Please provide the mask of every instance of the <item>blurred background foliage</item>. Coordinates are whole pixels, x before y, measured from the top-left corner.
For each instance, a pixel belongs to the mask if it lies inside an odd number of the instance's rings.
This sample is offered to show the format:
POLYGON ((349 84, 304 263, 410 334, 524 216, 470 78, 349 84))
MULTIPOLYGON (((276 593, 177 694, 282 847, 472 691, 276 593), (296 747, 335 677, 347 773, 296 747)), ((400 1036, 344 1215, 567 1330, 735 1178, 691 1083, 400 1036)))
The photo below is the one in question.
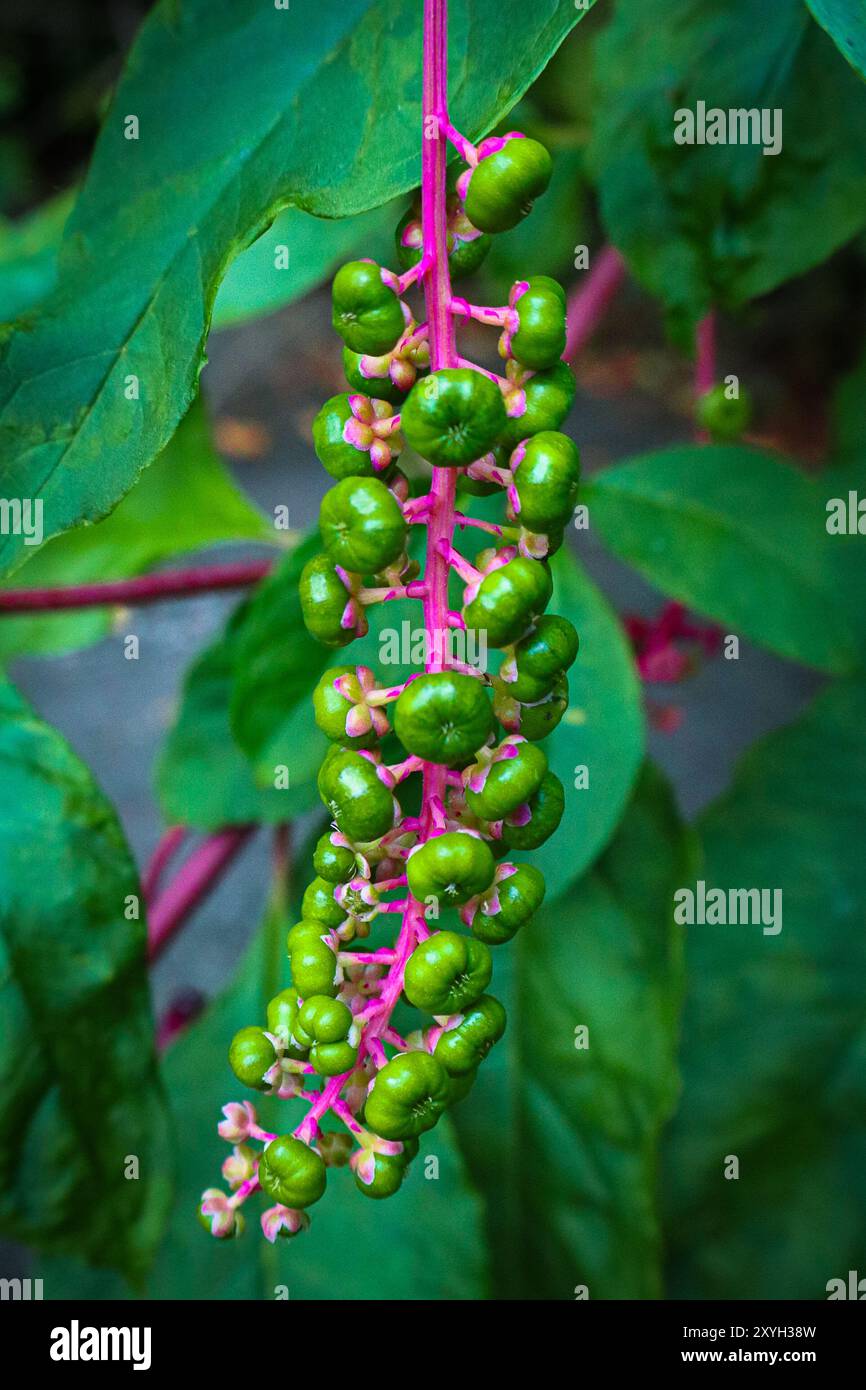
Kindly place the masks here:
MULTIPOLYGON (((193 1214, 200 1191, 217 1179, 219 1109, 236 1091, 225 1057, 228 1039, 284 981, 281 940, 307 873, 321 746, 308 695, 327 654, 307 639, 297 603, 297 573, 315 539, 277 529, 255 470, 280 419, 235 418, 210 399, 206 352, 220 361, 284 323, 278 391, 304 436, 311 401, 341 387, 323 286, 339 262, 359 253, 388 261, 394 226, 417 177, 419 10, 416 0, 347 0, 329 12, 299 1, 278 22, 253 0, 187 3, 73 0, 61 7, 3 6, 0 168, 0 475, 4 495, 45 495, 50 537, 35 553, 2 538, 3 588, 55 586, 142 574, 184 555, 272 557, 273 571, 172 673, 178 695, 152 772, 164 822, 198 831, 300 820, 291 884, 277 871, 262 924, 226 985, 157 1062, 151 1048, 144 933, 116 908, 135 871, 110 801, 62 737, 76 738, 74 706, 54 729, 15 692, 12 676, 47 706, 59 658, 111 640, 119 616, 107 608, 0 618, 0 658, 8 669, 0 713, 0 1005, 12 1023, 0 1045, 0 1230, 42 1251, 47 1296, 260 1298, 285 1284, 292 1298, 570 1298, 584 1285, 592 1298, 815 1298, 864 1258, 864 879, 855 848, 864 813, 863 536, 828 536, 826 502, 864 487, 864 230, 866 226, 866 49, 858 0, 600 0, 580 24, 571 0, 453 0, 454 115, 473 137, 501 122, 545 139, 556 158, 554 181, 529 220, 497 241, 470 294, 490 304, 516 276, 544 271, 577 288, 576 249, 614 243, 628 264, 625 304, 577 364, 581 392, 569 428, 581 444, 593 411, 630 418, 628 448, 588 446, 590 532, 556 559, 556 605, 582 633, 569 713, 546 747, 569 790, 578 764, 591 768, 589 789, 569 791, 562 832, 536 856, 550 887, 535 926, 495 960, 510 1027, 468 1100, 425 1141, 440 1176, 428 1181, 420 1162, 393 1203, 366 1203, 338 1170, 306 1236, 274 1251, 254 1231, 228 1249, 206 1239, 193 1214), (648 755, 682 714, 640 661, 616 566, 625 564, 664 597, 798 667, 817 700, 727 770, 725 792, 694 818, 680 778, 676 791, 648 755), (732 362, 756 402, 748 440, 728 446, 690 443, 694 327, 718 308, 720 373, 732 362), (672 893, 702 877, 709 886, 782 888, 785 918, 778 938, 751 927, 676 927, 672 893), (783 109, 784 147, 776 157, 745 146, 673 146, 673 110, 695 104, 783 109), (118 384, 129 370, 141 375, 145 398, 133 424, 118 384), (39 1045, 21 1049, 32 999, 42 1015, 39 1045), (137 1153, 143 1176, 131 1191, 117 1156, 137 1153), (361 150, 347 135, 365 120, 383 135, 361 150), (119 133, 126 112, 142 118, 135 147, 119 133), (273 790, 273 766, 292 766, 291 791, 273 790), (483 63, 466 51, 468 33, 487 36, 483 63), (135 1095, 119 1105, 131 1056, 137 1067, 135 1095), (282 113, 275 150, 262 150, 262 132, 282 113), (65 1064, 70 1027, 82 1068, 65 1064), (290 249, 289 273, 274 268, 278 246, 290 249), (728 1155, 740 1159, 739 1180, 723 1177, 728 1155), (62 972, 43 963, 65 941, 62 972), (290 100, 309 69, 302 110, 290 100)), ((292 447, 292 516, 306 523, 325 484, 307 443, 292 447)), ((381 612, 352 659, 375 665, 381 612)), ((109 720, 137 721, 134 686, 109 720)), ((756 665, 743 663, 737 677, 757 695, 756 665)), ((705 674, 723 692, 725 662, 705 674)))

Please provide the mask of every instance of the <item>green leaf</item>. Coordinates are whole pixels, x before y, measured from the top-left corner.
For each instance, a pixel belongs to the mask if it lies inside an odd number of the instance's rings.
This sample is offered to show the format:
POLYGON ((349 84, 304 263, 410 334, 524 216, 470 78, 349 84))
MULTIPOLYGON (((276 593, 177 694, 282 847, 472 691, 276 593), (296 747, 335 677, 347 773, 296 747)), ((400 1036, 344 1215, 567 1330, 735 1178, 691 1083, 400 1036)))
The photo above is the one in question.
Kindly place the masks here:
MULTIPOLYGON (((354 217, 328 221, 289 207, 277 217, 270 228, 232 261, 218 290, 213 310, 212 329, 219 330, 274 311, 299 299, 324 280, 341 261, 363 254, 386 258, 393 253, 393 228, 401 216, 402 206, 391 202, 384 207, 354 217), (284 254, 289 265, 281 265, 284 254)), ((9 321, 43 300, 56 287, 58 255, 64 227, 73 203, 73 194, 62 194, 20 222, 0 219, 0 321, 9 321)))
MULTIPOLYGON (((350 0, 316 9, 315 24, 303 4, 281 10, 256 0, 190 0, 179 10, 175 0, 161 0, 142 25, 109 112, 84 186, 64 234, 58 290, 26 331, 7 335, 0 374, 0 437, 7 494, 44 499, 48 535, 105 515, 165 444, 193 398, 217 287, 233 257, 262 234, 279 211, 290 205, 322 217, 348 216, 378 206, 419 182, 422 8, 413 0, 350 0), (129 376, 139 380, 139 400, 126 399, 129 376)), ((461 0, 450 7, 453 118, 472 139, 495 124, 520 97, 582 14, 569 0, 461 0)), ((22 560, 22 537, 6 535, 0 544, 0 562, 7 571, 22 560)))
POLYGON ((170 1201, 168 1115, 156 1068, 145 959, 146 935, 141 921, 126 919, 130 904, 140 901, 136 871, 116 816, 88 772, 57 733, 32 714, 11 686, 0 686, 0 1016, 0 1228, 5 1236, 57 1252, 69 1252, 140 1278, 161 1236, 170 1201), (128 1174, 131 1157, 138 1159, 137 1181, 128 1174))
POLYGON ((662 591, 784 656, 829 671, 847 671, 857 664, 856 640, 836 587, 834 542, 826 533, 826 489, 778 457, 736 446, 680 446, 637 458, 593 476, 583 489, 593 525, 614 554, 629 562, 662 591))
POLYGON ((229 703, 234 672, 235 631, 245 611, 242 607, 231 622, 228 632, 196 659, 185 678, 180 711, 161 752, 156 771, 156 787, 161 809, 167 824, 182 824, 207 832, 229 825, 256 822, 279 823, 308 808, 314 793, 301 787, 282 790, 257 786, 249 762, 234 741, 229 724, 229 703))
MULTIPOLYGON (((156 462, 108 517, 94 526, 82 526, 45 544, 7 583, 8 589, 66 586, 134 576, 171 557, 217 543, 246 540, 274 542, 276 533, 261 513, 240 492, 213 447, 204 406, 197 400, 156 462)), ((46 615, 0 616, 0 660, 22 653, 44 654, 68 651, 98 640, 109 631, 113 617, 112 608, 97 608, 46 615)))
POLYGON ((0 219, 0 322, 11 320, 41 301, 55 288, 57 275, 57 254, 65 224, 72 206, 74 194, 64 192, 20 221, 0 219))
MULTIPOLYGON (((308 633, 302 618, 298 587, 300 573, 309 558, 322 549, 317 532, 311 533, 257 589, 237 626, 234 644, 230 715, 233 736, 252 762, 258 783, 273 787, 276 766, 288 767, 291 788, 313 789, 317 772, 328 743, 315 726, 312 711, 312 689, 329 658, 344 664, 343 654, 331 652, 308 633)), ((352 665, 358 659, 354 647, 347 658, 352 665)))
POLYGON ((866 225, 866 89, 838 59, 800 0, 657 0, 622 0, 597 43, 597 119, 591 149, 607 231, 642 284, 665 303, 678 336, 688 341, 696 321, 712 306, 737 307, 817 265, 866 225), (765 156, 762 143, 676 144, 676 112, 696 111, 699 100, 709 109, 782 111, 782 152, 765 156))
MULTIPOLYGON (((283 945, 286 919, 274 912, 246 957, 236 981, 170 1050, 164 1067, 175 1114, 182 1118, 182 1174, 175 1211, 148 1287, 148 1296, 159 1299, 246 1300, 278 1297, 282 1285, 291 1300, 480 1300, 486 1291, 479 1203, 469 1189, 447 1120, 422 1138, 421 1149, 399 1194, 386 1201, 372 1201, 359 1193, 348 1170, 330 1170, 325 1197, 310 1212, 312 1227, 293 1241, 267 1245, 257 1219, 267 1204, 259 1196, 250 1200, 248 1229, 242 1239, 218 1244, 201 1229, 195 1210, 203 1189, 220 1184, 220 1164, 231 1150, 215 1133, 224 1103, 245 1098, 227 1065, 227 1048, 235 1030, 263 1017, 266 1001, 286 980, 283 945), (439 1160, 438 1178, 424 1178, 427 1155, 439 1160)), ((46 1284, 46 1297, 121 1297, 124 1292, 118 1281, 95 1279, 69 1266, 53 1268, 46 1284)), ((274 1102, 268 1120, 282 1133, 295 1127, 304 1113, 298 1103, 274 1102)))
POLYGON ((295 208, 285 209, 263 235, 233 261, 219 287, 214 306, 212 328, 219 330, 277 310, 299 299, 327 278, 344 261, 362 255, 385 261, 393 257, 393 230, 402 214, 402 204, 389 203, 384 207, 349 218, 329 221, 313 217, 295 208), (283 268, 284 255, 289 263, 283 268))
POLYGON ((862 0, 806 0, 810 10, 820 25, 829 33, 839 50, 861 77, 866 77, 866 9, 862 0))
POLYGON ((799 722, 764 739, 743 760, 730 790, 701 820, 707 888, 780 891, 782 931, 766 935, 762 925, 697 925, 687 928, 688 999, 683 1036, 684 1099, 671 1133, 665 1162, 672 1297, 732 1299, 825 1299, 827 1281, 860 1267, 866 1234, 866 1013, 866 934, 866 860, 858 849, 866 810, 866 688, 854 681, 836 684, 822 694, 799 722), (739 1159, 739 1179, 724 1176, 730 1155, 739 1159))
POLYGON ((673 891, 688 872, 690 845, 661 774, 647 767, 614 840, 590 872, 561 897, 548 903, 514 943, 496 950, 492 992, 504 1001, 510 1019, 504 1040, 492 1051, 466 1104, 456 1111, 460 1138, 475 1180, 486 1197, 497 1297, 573 1299, 577 1285, 587 1285, 590 1299, 661 1297, 661 1242, 657 1187, 659 1134, 678 1094, 676 1055, 681 994, 681 930, 672 925, 673 891), (588 1028, 588 1045, 579 1048, 578 1028, 588 1028))
POLYGON ((578 630, 581 644, 577 659, 568 672, 569 707, 558 728, 542 743, 552 769, 561 779, 565 789, 565 813, 558 832, 530 857, 546 876, 550 897, 556 897, 573 884, 607 844, 623 814, 643 759, 645 735, 643 697, 632 654, 618 617, 572 555, 563 548, 553 562, 554 596, 548 610, 569 618, 578 630), (578 769, 586 767, 589 785, 578 789, 574 782, 583 780, 578 769))

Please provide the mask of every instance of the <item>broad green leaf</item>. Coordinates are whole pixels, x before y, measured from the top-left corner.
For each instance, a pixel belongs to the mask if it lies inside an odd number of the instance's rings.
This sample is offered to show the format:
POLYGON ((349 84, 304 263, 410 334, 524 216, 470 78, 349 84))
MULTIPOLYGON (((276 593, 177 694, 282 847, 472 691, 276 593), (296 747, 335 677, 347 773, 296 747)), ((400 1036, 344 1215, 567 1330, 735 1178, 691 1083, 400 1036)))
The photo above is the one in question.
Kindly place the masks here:
MULTIPOLYGON (((5 585, 11 589, 64 586, 135 576, 171 557, 221 542, 251 540, 275 543, 276 533, 266 519, 240 492, 213 447, 204 408, 197 400, 160 456, 111 514, 94 526, 83 525, 31 552, 32 557, 5 585)), ((22 653, 43 654, 68 651, 100 639, 110 628, 114 612, 109 608, 94 608, 48 615, 0 616, 0 660, 22 653)))
MULTIPOLYGON (((317 286, 341 261, 363 254, 386 258, 392 253, 392 231, 402 213, 402 205, 396 202, 356 217, 327 221, 290 207, 278 215, 270 228, 232 261, 218 290, 213 310, 212 326, 216 331, 287 306, 317 286)), ((63 194, 20 222, 0 221, 0 321, 9 321, 41 302, 56 286, 58 257, 64 226, 73 203, 73 194, 63 194)))
POLYGON ((633 565, 660 590, 786 657, 829 671, 846 671, 857 664, 856 640, 836 586, 834 545, 826 532, 826 489, 781 459, 749 448, 729 446, 680 446, 634 459, 598 474, 586 483, 583 495, 590 507, 591 523, 613 552, 633 565))
MULTIPOLYGON (((322 217, 348 216, 380 205, 419 182, 422 10, 416 0, 347 0, 326 7, 303 0, 284 9, 251 0, 162 0, 145 20, 119 84, 61 249, 58 291, 23 331, 8 333, 0 366, 0 443, 7 494, 44 499, 47 535, 105 515, 164 446, 194 395, 217 287, 233 257, 263 233, 278 212, 290 205, 322 217)), ((458 0, 450 10, 452 116, 471 138, 490 128, 514 105, 582 14, 569 0, 458 0)), ((22 559, 22 537, 6 535, 0 544, 0 562, 8 571, 22 559)))
POLYGON ((390 203, 383 207, 353 217, 330 221, 312 217, 296 208, 289 208, 279 215, 269 229, 231 263, 219 288, 214 305, 212 327, 217 330, 272 312, 297 300, 318 285, 344 261, 361 255, 386 260, 393 257, 393 230, 402 214, 403 203, 390 203))
POLYGON ((156 1067, 145 958, 144 923, 126 917, 139 900, 138 877, 116 816, 88 772, 57 733, 39 720, 9 685, 0 686, 0 1048, 0 1228, 5 1236, 56 1252, 69 1252, 140 1279, 162 1234, 170 1202, 170 1142, 167 1110, 156 1067))
MULTIPOLYGON (((486 1285, 479 1202, 470 1192, 447 1120, 422 1139, 421 1149, 399 1194, 386 1201, 372 1201, 359 1192, 348 1170, 330 1170, 326 1195, 310 1212, 312 1227, 293 1241, 267 1245, 257 1219, 265 1204, 259 1196, 250 1200, 248 1229, 240 1240, 218 1244, 203 1231, 196 1217, 196 1205, 204 1188, 221 1185, 220 1164, 231 1150, 215 1133, 224 1103, 244 1098, 226 1062, 228 1044, 237 1029, 262 1018, 267 998, 288 981, 283 944, 286 918, 273 914, 228 990, 169 1052, 165 1065, 166 1082, 176 1114, 182 1118, 181 1178, 174 1214, 148 1286, 148 1296, 159 1299, 275 1299, 281 1286, 292 1300, 476 1300, 485 1297, 486 1285), (439 1160, 438 1178, 424 1178, 427 1155, 439 1160)), ((95 1278, 76 1268, 54 1266, 46 1271, 45 1297, 124 1297, 121 1282, 95 1278)), ((276 1102, 267 1119, 283 1133, 295 1127, 304 1113, 297 1102, 276 1102)))
POLYGON ((836 684, 822 694, 799 722, 767 737, 745 757, 729 792, 704 814, 700 826, 705 856, 701 879, 711 888, 768 890, 770 911, 762 924, 687 926, 686 958, 690 982, 681 1055, 685 1093, 670 1136, 665 1162, 672 1297, 736 1299, 823 1299, 828 1281, 862 1265, 866 1225, 866 1012, 866 860, 859 849, 866 808, 866 689, 861 681, 836 684), (781 894, 781 931, 766 933, 776 890, 781 894), (737 1179, 725 1174, 732 1155, 740 1165, 737 1179))
POLYGON ((639 280, 665 303, 677 334, 687 339, 696 320, 714 305, 736 307, 817 265, 866 225, 866 91, 856 75, 839 60, 828 40, 799 0, 619 0, 611 23, 597 40, 597 116, 591 151, 606 229, 639 280), (678 144, 674 138, 676 112, 697 112, 698 101, 709 110, 782 112, 782 152, 764 155, 762 143, 678 144))
POLYGON ((255 822, 275 823, 287 820, 306 808, 315 795, 309 785, 279 790, 257 786, 248 760, 234 742, 229 723, 229 705, 234 669, 235 634, 246 609, 240 608, 230 624, 227 633, 197 657, 185 679, 179 714, 165 741, 156 769, 156 786, 161 809, 167 824, 183 824, 207 832, 228 825, 255 822))
POLYGON ((504 1001, 510 1018, 504 1040, 492 1051, 466 1104, 457 1111, 459 1138, 487 1204, 496 1297, 574 1299, 578 1285, 586 1285, 591 1300, 661 1297, 661 1237, 657 1187, 659 1134, 674 1106, 678 1090, 676 1054, 681 996, 681 930, 672 925, 673 890, 688 877, 691 848, 661 774, 647 767, 614 840, 588 874, 545 907, 513 942, 496 949, 491 992, 504 1001))
POLYGON ((63 193, 20 221, 0 220, 0 321, 8 321, 30 309, 54 289, 57 276, 57 255, 64 227, 73 203, 73 193, 63 193))
POLYGON ((263 786, 273 787, 276 767, 288 768, 291 788, 311 789, 328 742, 315 726, 312 713, 312 690, 327 661, 353 664, 359 659, 353 646, 347 654, 331 652, 309 634, 303 622, 298 589, 299 576, 308 559, 322 548, 317 533, 313 532, 290 554, 256 591, 236 627, 233 642, 233 673, 230 697, 231 733, 253 764, 256 780, 263 786))
POLYGON ((807 0, 810 10, 820 25, 831 35, 839 50, 861 77, 866 77, 866 8, 862 0, 807 0))
POLYGON ((543 745, 553 771, 560 777, 565 789, 565 812, 558 833, 530 856, 546 876, 551 897, 556 897, 574 883, 609 841, 623 813, 641 765, 645 739, 643 699, 633 657, 619 619, 602 594, 570 554, 563 549, 553 563, 554 596, 548 610, 568 617, 578 630, 581 644, 577 659, 569 671, 569 707, 561 723, 543 745))

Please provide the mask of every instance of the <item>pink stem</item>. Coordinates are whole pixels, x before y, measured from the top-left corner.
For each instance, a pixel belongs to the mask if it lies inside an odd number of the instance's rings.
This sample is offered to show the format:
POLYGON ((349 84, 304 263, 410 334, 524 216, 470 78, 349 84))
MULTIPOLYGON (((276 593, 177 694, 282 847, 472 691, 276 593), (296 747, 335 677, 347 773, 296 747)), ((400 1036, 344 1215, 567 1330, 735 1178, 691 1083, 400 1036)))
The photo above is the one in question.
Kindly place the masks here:
POLYGON ((158 1021, 156 1032, 156 1050, 161 1054, 178 1038, 202 1011, 206 1002, 204 996, 195 990, 186 990, 177 995, 171 1002, 158 1021))
POLYGON ((169 863, 184 841, 188 830, 182 826, 175 826, 166 830, 160 839, 146 868, 141 879, 142 893, 146 903, 150 903, 154 897, 162 876, 169 863))
POLYGON ((466 163, 474 166, 477 162, 477 151, 474 145, 453 126, 447 116, 440 114, 439 129, 454 146, 466 163))
POLYGON ((585 279, 571 295, 568 306, 568 331, 563 360, 571 361, 585 346, 625 278, 626 272, 625 263, 617 250, 611 246, 607 246, 595 255, 592 266, 585 279))
POLYGON ((119 604, 138 604, 220 590, 254 585, 266 576, 274 566, 272 560, 208 566, 150 574, 132 579, 54 588, 9 590, 0 592, 0 614, 30 611, 50 611, 119 604))
POLYGON ((151 961, 156 959, 192 911, 219 880, 222 874, 252 834, 255 826, 248 825, 228 828, 210 836, 199 845, 148 912, 148 954, 151 961))
MULTIPOLYGON (((449 308, 452 298, 446 239, 446 141, 441 137, 449 130, 447 114, 447 0, 424 0, 424 64, 422 146, 422 231, 425 267, 422 279, 427 313, 431 371, 457 366, 454 323, 449 308), (431 130, 437 132, 437 138, 427 138, 431 130)), ((445 670, 447 645, 449 564, 447 558, 454 531, 456 470, 446 467, 433 469, 424 585, 413 586, 409 597, 422 597, 424 622, 431 650, 426 666, 427 672, 445 670)), ((368 1055, 379 1061, 384 1057, 381 1040, 390 1027, 391 1014, 402 993, 405 965, 417 942, 428 934, 422 905, 410 896, 404 903, 381 905, 386 912, 399 906, 403 916, 394 949, 394 957, 375 1000, 357 1017, 363 1028, 359 1046, 359 1063, 368 1055)), ((420 842, 436 832, 434 807, 444 805, 447 769, 441 765, 423 763, 422 814, 417 826, 420 842)), ((353 1073, 349 1072, 329 1080, 294 1133, 308 1144, 316 1137, 319 1119, 340 1100, 340 1092, 353 1073)), ((402 821, 402 832, 417 824, 409 816, 402 821)))
POLYGON ((451 301, 450 310, 456 316, 461 316, 464 320, 473 319, 489 326, 503 327, 510 312, 508 306, 483 306, 473 304, 463 298, 458 297, 451 301))

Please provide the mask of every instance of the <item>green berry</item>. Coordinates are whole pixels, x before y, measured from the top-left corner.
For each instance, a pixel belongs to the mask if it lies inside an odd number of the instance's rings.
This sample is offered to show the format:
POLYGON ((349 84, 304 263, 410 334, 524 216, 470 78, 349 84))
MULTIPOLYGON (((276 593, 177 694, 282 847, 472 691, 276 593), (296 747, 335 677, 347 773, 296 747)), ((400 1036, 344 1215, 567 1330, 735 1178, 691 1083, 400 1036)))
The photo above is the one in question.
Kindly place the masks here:
POLYGON ((448 1075, 440 1062, 428 1054, 420 1052, 409 1052, 396 1055, 378 1072, 370 1088, 365 1105, 365 1121, 372 1131, 387 1140, 406 1140, 434 1127, 449 1100, 448 1075))
POLYGON ((552 582, 547 564, 519 555, 485 575, 474 597, 464 606, 463 617, 467 628, 486 633, 487 645, 498 647, 509 645, 523 636, 534 619, 543 612, 552 594, 552 582))
POLYGON ((335 647, 345 646, 358 635, 354 620, 345 627, 344 622, 351 595, 336 571, 334 563, 325 553, 313 557, 304 567, 299 578, 299 593, 303 619, 308 631, 326 646, 335 647))
POLYGON ((357 1063, 358 1050, 345 1041, 329 1044, 323 1043, 314 1044, 310 1051, 309 1058, 310 1062, 318 1073, 327 1077, 337 1076, 352 1071, 357 1063))
POLYGON ((511 356, 525 367, 536 371, 549 368, 561 359, 566 343, 565 295, 559 283, 545 276, 534 276, 527 281, 528 288, 516 299, 515 308, 519 323, 517 331, 508 335, 511 356))
POLYGON ((495 679, 494 712, 502 724, 511 732, 520 734, 530 741, 537 742, 547 737, 559 724, 568 706, 568 680, 563 672, 554 678, 552 688, 539 699, 530 703, 519 703, 508 693, 509 687, 495 679))
POLYGON ((403 333, 406 321, 400 301, 392 288, 384 283, 380 267, 371 262, 353 261, 341 267, 334 280, 332 290, 332 321, 335 329, 350 349, 361 354, 381 355, 391 351, 403 333))
POLYGON ((504 943, 512 939, 518 930, 529 922, 543 900, 545 892, 545 881, 540 871, 531 864, 515 865, 513 873, 497 882, 495 892, 487 899, 482 900, 472 918, 471 925, 473 936, 490 946, 504 943), (494 902, 499 906, 497 912, 492 910, 494 902))
POLYGON ((273 1065, 276 1060, 276 1053, 274 1047, 261 1028, 252 1026, 243 1028, 235 1034, 229 1048, 229 1063, 237 1079, 245 1085, 258 1090, 268 1090, 268 1084, 264 1080, 264 1075, 273 1065))
POLYGON ((492 960, 488 947, 478 940, 449 931, 439 931, 418 945, 407 962, 404 977, 404 990, 408 1000, 418 1008, 437 1016, 453 1014, 464 1010, 480 998, 490 981, 492 973, 492 960))
POLYGON ((376 1199, 384 1199, 393 1195, 400 1189, 406 1172, 406 1166, 401 1155, 375 1153, 373 1157, 374 1171, 370 1182, 365 1182, 358 1172, 354 1172, 355 1182, 359 1190, 367 1196, 376 1199))
POLYGON ((335 930, 345 921, 347 914, 334 897, 334 884, 316 876, 305 890, 302 901, 302 917, 309 921, 316 921, 321 924, 320 932, 325 928, 335 930))
POLYGON ((547 756, 535 743, 508 741, 502 746, 507 755, 493 761, 479 779, 480 786, 474 790, 475 778, 470 782, 466 792, 466 800, 471 811, 482 820, 493 822, 501 820, 529 801, 538 790, 548 769, 547 756))
POLYGON ((336 749, 333 755, 326 759, 319 772, 318 785, 320 796, 334 818, 339 829, 352 841, 362 843, 377 839, 394 825, 395 803, 393 794, 378 776, 375 764, 361 754, 350 749, 336 749))
POLYGON ((394 711, 394 730, 407 751, 430 762, 451 765, 464 762, 486 743, 493 726, 493 719, 490 700, 480 679, 461 673, 443 672, 424 675, 410 682, 398 698, 394 711))
POLYGON ((433 899, 443 907, 460 906, 486 890, 492 881, 495 869, 492 853, 486 842, 466 832, 452 831, 439 835, 412 851, 407 862, 407 875, 410 892, 421 903, 433 899))
POLYGON ((295 945, 290 954, 290 965, 293 982, 299 995, 304 999, 320 994, 336 996, 340 974, 335 953, 323 940, 306 936, 295 945))
POLYGON ((572 516, 577 497, 580 469, 579 452, 567 435, 552 431, 542 431, 523 443, 513 453, 511 463, 514 477, 513 512, 522 526, 533 532, 545 533, 550 528, 563 527, 572 516))
POLYGON ((345 1041, 352 1026, 352 1013, 344 1002, 326 995, 307 997, 299 1010, 298 1025, 310 1043, 335 1043, 345 1041))
POLYGON ((696 417, 699 427, 709 432, 715 442, 735 442, 749 428, 752 414, 751 399, 745 390, 741 389, 738 396, 730 398, 724 383, 717 383, 697 401, 696 417))
POLYGON ((289 1134, 273 1139, 264 1150, 259 1165, 259 1180, 264 1191, 273 1201, 292 1209, 303 1209, 317 1202, 324 1194, 326 1183, 326 1169, 321 1156, 301 1141, 289 1134))
POLYGON ((289 1056, 299 1060, 305 1053, 306 1048, 298 1044, 296 1034, 299 1005, 298 991, 292 987, 282 991, 269 1001, 267 1008, 267 1021, 268 1031, 281 1039, 285 1045, 289 1056))
POLYGON ((506 413, 501 391, 497 385, 481 372, 466 368, 451 368, 434 372, 416 382, 401 412, 401 428, 406 440, 416 452, 436 466, 464 466, 478 459, 491 450, 506 424, 506 413))
POLYGON ((463 1018, 457 1025, 440 1035, 433 1053, 434 1057, 440 1061, 450 1076, 462 1076, 474 1072, 496 1042, 503 1036, 506 1025, 506 1013, 501 1003, 492 996, 482 995, 470 1006, 463 1011, 463 1018))
POLYGON ((314 716, 318 727, 332 740, 346 747, 363 748, 372 746, 377 740, 373 729, 362 735, 352 736, 346 732, 346 719, 354 705, 334 684, 341 676, 356 679, 356 666, 339 666, 330 668, 323 673, 313 691, 314 716))
POLYGON ((317 876, 328 883, 336 885, 348 883, 357 873, 357 864, 355 855, 348 847, 331 843, 331 832, 327 832, 318 839, 313 856, 313 866, 317 876))
POLYGON ((482 158, 472 172, 465 198, 466 213, 471 223, 484 232, 497 233, 511 229, 531 211, 534 200, 546 191, 553 171, 551 157, 543 145, 528 137, 516 136, 507 140, 503 146, 482 158))
MULTIPOLYGON (((516 669, 520 676, 551 682, 574 663, 579 649, 579 639, 577 631, 569 620, 558 615, 546 614, 538 619, 531 631, 515 646, 514 657, 516 669)), ((518 699, 526 698, 517 687, 512 690, 518 699)))
POLYGON ((333 562, 352 572, 364 575, 377 573, 395 561, 403 552, 408 528, 399 504, 384 483, 375 477, 365 478, 346 478, 328 491, 322 501, 319 516, 320 531, 326 551, 333 562))
POLYGON ((513 825, 506 817, 502 829, 502 840, 509 848, 517 850, 529 850, 537 848, 553 834, 561 821, 564 810, 564 791, 561 781, 553 772, 547 772, 538 790, 529 801, 529 821, 521 825, 513 825))
POLYGON ((535 374, 523 385, 527 404, 523 415, 508 418, 498 441, 509 454, 522 441, 543 431, 558 430, 571 410, 576 395, 576 385, 574 374, 563 361, 550 368, 535 374))
POLYGON ((352 477, 373 477, 375 472, 369 449, 362 449, 345 438, 346 426, 355 419, 351 406, 350 396, 346 393, 340 393, 328 399, 315 417, 312 428, 313 442, 316 454, 326 471, 335 479, 342 480, 352 477))

